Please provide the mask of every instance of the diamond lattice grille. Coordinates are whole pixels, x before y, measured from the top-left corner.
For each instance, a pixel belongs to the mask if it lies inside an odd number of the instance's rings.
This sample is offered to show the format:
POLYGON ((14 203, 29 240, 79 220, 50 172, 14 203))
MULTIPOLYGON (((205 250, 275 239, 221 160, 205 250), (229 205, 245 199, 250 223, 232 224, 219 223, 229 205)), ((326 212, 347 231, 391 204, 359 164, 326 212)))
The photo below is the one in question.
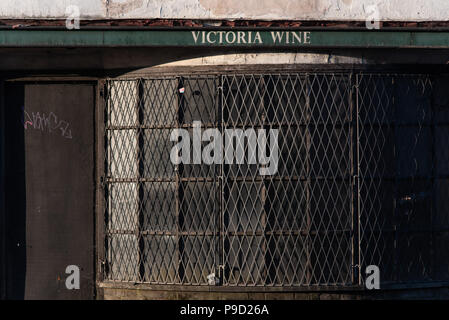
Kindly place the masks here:
MULTIPOLYGON (((449 153, 447 147, 449 135, 449 100, 445 98, 449 85, 447 78, 427 75, 352 73, 318 73, 191 75, 172 77, 108 80, 106 86, 105 181, 106 270, 104 280, 164 284, 243 286, 346 286, 363 284, 364 269, 369 265, 379 265, 382 283, 428 282, 449 279, 449 260, 447 244, 449 239, 449 153), (185 129, 191 138, 199 121, 201 130, 216 129, 223 144, 223 153, 241 148, 245 159, 240 163, 233 162, 174 164, 169 156, 176 142, 169 139, 174 129, 185 129), (273 174, 262 175, 260 170, 270 165, 250 161, 249 151, 255 151, 259 145, 249 143, 248 129, 267 131, 277 130, 278 164, 273 174), (245 137, 228 145, 224 144, 227 130, 240 131, 245 137)), ((271 153, 271 140, 262 152, 266 155, 271 153)), ((210 141, 200 141, 203 149, 210 141)))

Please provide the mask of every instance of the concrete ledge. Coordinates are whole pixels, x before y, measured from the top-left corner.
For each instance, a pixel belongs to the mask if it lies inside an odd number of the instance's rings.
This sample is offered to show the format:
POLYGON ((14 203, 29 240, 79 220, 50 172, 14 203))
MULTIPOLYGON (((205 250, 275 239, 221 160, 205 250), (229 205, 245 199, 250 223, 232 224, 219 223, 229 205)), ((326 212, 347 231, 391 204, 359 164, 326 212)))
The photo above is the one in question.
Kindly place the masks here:
POLYGON ((397 299, 413 300, 418 299, 440 299, 445 300, 449 299, 449 286, 443 287, 382 290, 373 291, 363 290, 341 291, 332 291, 312 292, 300 291, 302 292, 280 291, 283 290, 268 292, 248 291, 241 287, 239 291, 234 288, 234 291, 208 291, 206 286, 203 291, 193 290, 186 285, 178 290, 166 290, 156 289, 154 285, 152 289, 147 288, 143 285, 132 288, 125 288, 124 286, 108 284, 100 284, 98 288, 98 299, 111 300, 366 300, 397 299))

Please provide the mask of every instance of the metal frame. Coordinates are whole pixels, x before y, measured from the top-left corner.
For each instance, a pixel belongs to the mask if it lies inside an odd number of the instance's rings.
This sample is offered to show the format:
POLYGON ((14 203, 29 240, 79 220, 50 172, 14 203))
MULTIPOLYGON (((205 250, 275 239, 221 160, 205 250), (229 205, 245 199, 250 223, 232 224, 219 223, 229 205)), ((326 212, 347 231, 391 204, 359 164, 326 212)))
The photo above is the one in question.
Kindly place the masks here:
POLYGON ((105 207, 104 180, 105 165, 104 161, 105 157, 104 153, 105 147, 105 130, 104 128, 105 98, 107 94, 105 91, 105 81, 100 79, 97 83, 97 89, 95 111, 95 119, 94 123, 96 136, 95 137, 95 151, 96 187, 95 204, 96 202, 95 215, 95 233, 96 237, 95 244, 95 260, 96 284, 95 293, 97 290, 98 285, 103 277, 105 270, 105 264, 104 260, 106 247, 105 236, 104 232, 105 228, 105 223, 104 225, 106 211, 105 207))
MULTIPOLYGON (((352 121, 357 120, 354 129, 351 134, 351 140, 359 143, 356 144, 357 148, 352 149, 351 155, 355 170, 351 175, 352 187, 358 196, 354 198, 355 210, 352 215, 353 217, 352 221, 355 238, 360 238, 361 234, 360 227, 360 214, 356 214, 361 211, 360 206, 360 153, 359 146, 360 142, 359 115, 359 95, 354 93, 353 89, 357 90, 359 83, 359 75, 355 74, 351 83, 350 104, 355 107, 351 113, 353 117, 352 121)), ((356 288, 360 288, 363 282, 361 278, 361 256, 360 240, 353 242, 353 248, 352 265, 355 269, 353 275, 353 285, 351 286, 337 287, 341 290, 353 287, 356 288)), ((336 287, 320 286, 297 287, 295 286, 290 289, 295 291, 302 290, 328 290, 336 287)), ((150 288, 165 288, 167 287, 176 288, 180 287, 176 285, 150 284, 145 283, 141 285, 150 288)), ((397 287, 412 287, 412 284, 406 285, 403 284, 385 283, 385 285, 392 288, 397 287)), ((115 284, 119 285, 119 283, 106 280, 101 281, 101 286, 106 285, 109 283, 113 286, 115 284)), ((227 290, 228 286, 222 286, 223 282, 220 282, 220 286, 214 287, 214 290, 227 290)), ((219 273, 222 278, 222 266, 225 258, 223 256, 219 265, 218 264, 219 273)), ((245 286, 244 288, 241 286, 236 286, 234 290, 251 290, 252 287, 245 286)), ((217 89, 221 93, 223 85, 223 79, 217 89)), ((432 284, 426 283, 425 286, 438 286, 437 281, 432 284)), ((263 290, 277 290, 271 287, 263 287, 263 290)), ((223 172, 220 177, 218 175, 218 181, 222 181, 223 177, 223 172)), ((288 290, 288 286, 282 286, 282 290, 288 290)), ((200 286, 198 290, 204 290, 204 286, 200 286)), ((138 126, 142 129, 149 128, 144 126, 138 126)), ((221 94, 221 103, 223 105, 223 98, 221 94)), ((223 221, 223 216, 221 216, 219 221, 223 221)), ((195 286, 188 285, 189 288, 194 288, 195 286)), ((142 179, 142 182, 153 180, 148 180, 142 179)), ((132 181, 124 179, 123 182, 132 181)), ((133 129, 131 125, 128 129, 133 129)), ((223 203, 222 199, 219 204, 223 203)), ((221 230, 218 234, 222 234, 221 230)), ((162 180, 154 180, 157 181, 164 181, 162 180)), ((421 285, 417 284, 418 288, 421 285)))

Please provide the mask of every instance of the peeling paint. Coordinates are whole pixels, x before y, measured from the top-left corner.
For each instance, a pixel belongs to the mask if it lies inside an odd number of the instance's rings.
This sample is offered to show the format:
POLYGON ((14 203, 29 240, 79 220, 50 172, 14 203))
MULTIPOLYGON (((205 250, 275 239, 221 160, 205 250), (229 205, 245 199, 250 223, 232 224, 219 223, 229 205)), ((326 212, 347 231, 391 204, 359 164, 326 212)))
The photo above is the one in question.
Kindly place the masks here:
POLYGON ((313 0, 294 1, 288 0, 243 0, 199 0, 200 4, 207 10, 211 12, 213 16, 244 16, 248 15, 261 17, 266 16, 276 16, 281 17, 286 15, 287 12, 290 17, 291 15, 300 16, 306 14, 315 14, 319 13, 318 6, 319 1, 313 0))
POLYGON ((144 0, 134 0, 122 2, 117 2, 117 0, 106 0, 105 3, 107 9, 108 15, 108 17, 112 16, 117 17, 121 16, 125 16, 130 12, 134 11, 134 10, 142 8, 143 4, 144 4, 144 0))

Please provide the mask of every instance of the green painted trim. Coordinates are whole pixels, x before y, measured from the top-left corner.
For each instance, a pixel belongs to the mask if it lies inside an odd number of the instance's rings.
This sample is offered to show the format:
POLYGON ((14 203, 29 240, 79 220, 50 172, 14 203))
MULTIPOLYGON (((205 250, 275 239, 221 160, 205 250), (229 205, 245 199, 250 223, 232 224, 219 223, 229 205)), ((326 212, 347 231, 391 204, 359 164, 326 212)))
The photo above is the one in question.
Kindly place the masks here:
POLYGON ((198 30, 194 31, 184 30, 52 30, 0 30, 0 47, 147 47, 156 46, 209 47, 306 47, 383 48, 449 48, 449 32, 409 31, 309 31, 296 31, 285 29, 287 30, 268 30, 258 31, 238 30, 208 31, 198 30), (273 38, 278 31, 282 38, 273 38))

